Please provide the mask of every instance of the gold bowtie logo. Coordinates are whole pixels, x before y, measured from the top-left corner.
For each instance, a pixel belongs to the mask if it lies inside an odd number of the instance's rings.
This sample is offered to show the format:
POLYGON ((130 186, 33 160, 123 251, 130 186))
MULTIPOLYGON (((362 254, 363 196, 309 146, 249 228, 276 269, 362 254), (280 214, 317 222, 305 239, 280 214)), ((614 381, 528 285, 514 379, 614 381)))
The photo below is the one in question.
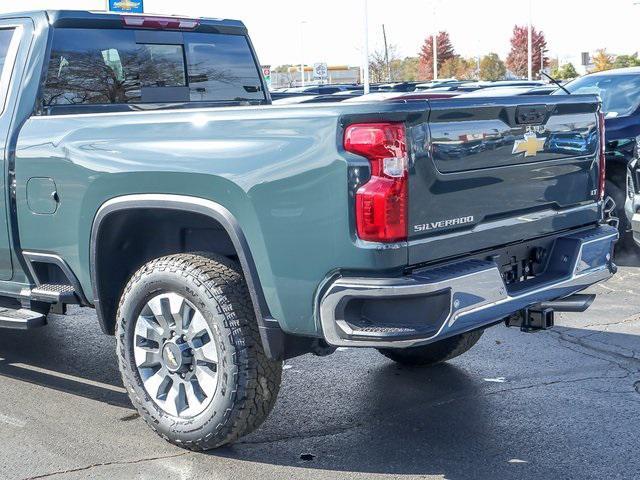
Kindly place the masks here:
POLYGON ((534 132, 530 132, 525 134, 523 140, 516 140, 514 146, 513 153, 514 155, 524 153, 524 157, 528 157, 537 156, 538 153, 544 151, 545 141, 546 143, 546 138, 538 138, 534 132))
POLYGON ((140 2, 136 2, 129 0, 121 0, 121 1, 114 3, 114 7, 124 10, 132 10, 138 8, 140 4, 140 2))

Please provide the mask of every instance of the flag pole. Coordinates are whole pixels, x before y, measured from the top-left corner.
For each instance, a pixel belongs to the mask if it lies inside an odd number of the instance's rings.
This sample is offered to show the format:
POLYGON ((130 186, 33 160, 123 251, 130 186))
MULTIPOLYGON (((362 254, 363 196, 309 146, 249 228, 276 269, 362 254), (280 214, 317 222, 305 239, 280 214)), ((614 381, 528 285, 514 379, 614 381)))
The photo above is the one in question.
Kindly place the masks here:
POLYGON ((529 11, 528 34, 528 80, 531 81, 533 80, 533 50, 532 19, 532 0, 529 0, 529 11))
POLYGON ((433 52, 433 81, 438 79, 438 31, 437 25, 436 18, 437 11, 436 0, 433 0, 433 22, 435 31, 433 37, 433 46, 432 44, 433 52))
POLYGON ((364 44, 363 53, 364 91, 365 95, 370 93, 370 83, 369 60, 369 36, 368 5, 368 0, 364 0, 364 44))

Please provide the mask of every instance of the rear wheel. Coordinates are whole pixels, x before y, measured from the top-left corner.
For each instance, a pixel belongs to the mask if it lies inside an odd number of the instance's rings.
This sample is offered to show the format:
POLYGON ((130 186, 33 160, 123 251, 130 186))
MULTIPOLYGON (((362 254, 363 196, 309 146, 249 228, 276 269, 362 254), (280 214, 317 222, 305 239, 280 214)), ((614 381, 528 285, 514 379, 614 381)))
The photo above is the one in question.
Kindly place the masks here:
POLYGON ((282 363, 269 360, 264 353, 248 290, 238 266, 223 257, 187 254, 161 258, 148 263, 133 275, 122 296, 118 312, 117 348, 121 374, 133 404, 147 423, 169 442, 194 450, 207 450, 230 443, 254 430, 262 423, 273 408, 280 385, 282 363))
POLYGON ((399 364, 413 366, 429 366, 448 361, 465 353, 473 347, 481 339, 484 330, 478 330, 442 340, 426 346, 403 349, 379 349, 380 353, 399 364))

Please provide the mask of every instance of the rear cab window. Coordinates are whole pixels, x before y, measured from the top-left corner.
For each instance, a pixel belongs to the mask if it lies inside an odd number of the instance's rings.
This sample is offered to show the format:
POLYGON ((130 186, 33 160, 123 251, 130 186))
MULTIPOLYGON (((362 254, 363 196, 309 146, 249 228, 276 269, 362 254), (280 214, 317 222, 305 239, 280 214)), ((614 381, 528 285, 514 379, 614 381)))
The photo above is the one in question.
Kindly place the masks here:
POLYGON ((191 106, 265 103, 266 98, 260 73, 247 38, 243 35, 189 32, 87 28, 55 28, 42 96, 44 110, 50 114, 72 112, 132 109, 136 106, 150 108, 172 105, 191 106))

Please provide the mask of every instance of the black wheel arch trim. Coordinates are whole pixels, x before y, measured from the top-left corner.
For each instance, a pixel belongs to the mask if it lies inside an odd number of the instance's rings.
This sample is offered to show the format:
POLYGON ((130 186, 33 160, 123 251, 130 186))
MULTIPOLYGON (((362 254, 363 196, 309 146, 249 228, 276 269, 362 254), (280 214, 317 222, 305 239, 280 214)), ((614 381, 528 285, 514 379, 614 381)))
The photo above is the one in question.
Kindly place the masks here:
POLYGON ((112 198, 104 203, 95 215, 91 231, 90 248, 90 269, 93 298, 93 304, 96 309, 99 321, 103 331, 109 332, 108 323, 103 314, 98 293, 98 283, 97 259, 98 255, 97 246, 98 236, 103 223, 112 213, 135 209, 156 209, 186 211, 207 216, 216 221, 223 227, 231 239, 238 256, 248 287, 254 307, 256 317, 261 333, 267 328, 270 333, 269 337, 273 337, 273 331, 281 330, 277 321, 272 318, 262 290, 254 260, 245 236, 237 220, 229 210, 216 202, 198 197, 164 194, 135 194, 112 198))

